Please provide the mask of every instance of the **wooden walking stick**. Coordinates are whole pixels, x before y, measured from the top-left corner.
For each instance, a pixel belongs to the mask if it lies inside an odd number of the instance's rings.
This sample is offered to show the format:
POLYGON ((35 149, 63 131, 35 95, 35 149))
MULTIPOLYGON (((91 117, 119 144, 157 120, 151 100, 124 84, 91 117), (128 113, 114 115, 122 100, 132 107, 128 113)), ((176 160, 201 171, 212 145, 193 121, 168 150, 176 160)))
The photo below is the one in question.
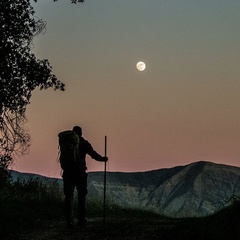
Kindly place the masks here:
MULTIPOLYGON (((103 217, 104 231, 105 233, 105 226, 106 210, 106 168, 107 164, 105 160, 104 165, 104 192, 103 207, 103 217)), ((105 158, 107 155, 107 136, 105 136, 105 148, 104 153, 105 151, 105 158)))

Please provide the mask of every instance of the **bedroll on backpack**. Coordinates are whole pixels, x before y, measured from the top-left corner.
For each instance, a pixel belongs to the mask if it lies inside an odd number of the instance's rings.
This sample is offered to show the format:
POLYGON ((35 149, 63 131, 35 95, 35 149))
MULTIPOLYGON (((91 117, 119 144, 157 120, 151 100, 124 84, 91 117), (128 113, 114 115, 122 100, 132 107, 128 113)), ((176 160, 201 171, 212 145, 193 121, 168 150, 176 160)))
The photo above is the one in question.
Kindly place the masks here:
POLYGON ((72 169, 76 166, 80 164, 79 147, 79 138, 77 134, 73 131, 69 130, 61 132, 58 135, 59 139, 60 153, 60 159, 59 157, 61 168, 64 170, 68 169, 72 169))

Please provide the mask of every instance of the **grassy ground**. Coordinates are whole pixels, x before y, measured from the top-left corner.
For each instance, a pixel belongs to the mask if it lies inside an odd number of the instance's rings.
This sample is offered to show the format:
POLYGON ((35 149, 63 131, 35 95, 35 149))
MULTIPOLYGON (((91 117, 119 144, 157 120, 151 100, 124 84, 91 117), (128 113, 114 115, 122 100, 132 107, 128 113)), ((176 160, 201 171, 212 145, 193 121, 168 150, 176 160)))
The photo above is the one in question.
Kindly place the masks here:
POLYGON ((111 240, 115 239, 144 240, 149 239, 154 240, 161 239, 168 240, 172 239, 177 240, 197 239, 212 240, 235 240, 240 239, 239 231, 240 227, 240 204, 238 203, 212 216, 204 218, 178 219, 172 219, 164 217, 148 212, 130 209, 125 209, 114 206, 107 206, 105 226, 103 223, 102 214, 102 207, 100 203, 92 201, 88 203, 88 222, 85 227, 80 227, 76 225, 73 229, 66 228, 63 213, 63 199, 61 193, 63 191, 56 186, 43 186, 35 181, 31 182, 12 186, 0 191, 0 239, 3 240, 61 240, 82 239, 91 240, 102 239, 111 240))

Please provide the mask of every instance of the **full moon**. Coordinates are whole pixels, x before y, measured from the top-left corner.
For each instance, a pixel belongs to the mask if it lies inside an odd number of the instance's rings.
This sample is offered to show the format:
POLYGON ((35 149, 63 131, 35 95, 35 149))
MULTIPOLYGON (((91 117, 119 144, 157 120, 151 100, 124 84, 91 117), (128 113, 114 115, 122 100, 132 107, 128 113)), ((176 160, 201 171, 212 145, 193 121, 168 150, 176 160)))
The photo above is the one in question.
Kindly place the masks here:
POLYGON ((146 64, 143 62, 141 61, 137 63, 136 66, 139 71, 144 71, 146 67, 146 64))

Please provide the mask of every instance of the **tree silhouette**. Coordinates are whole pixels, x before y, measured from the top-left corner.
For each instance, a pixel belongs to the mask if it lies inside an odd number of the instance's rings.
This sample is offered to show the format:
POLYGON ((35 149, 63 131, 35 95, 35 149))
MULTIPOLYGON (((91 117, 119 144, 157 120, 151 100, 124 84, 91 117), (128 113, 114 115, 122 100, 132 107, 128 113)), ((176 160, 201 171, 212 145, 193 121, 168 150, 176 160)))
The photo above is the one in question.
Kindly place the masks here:
POLYGON ((30 99, 32 95, 32 91, 38 87, 42 90, 43 89, 53 88, 55 90, 64 90, 64 84, 53 74, 51 66, 47 59, 41 60, 37 59, 31 51, 33 38, 44 30, 45 26, 45 22, 35 17, 33 8, 30 4, 30 0, 5 0, 0 2, 0 168, 6 169, 12 163, 14 154, 21 155, 27 152, 30 142, 30 136, 24 128, 26 120, 25 114, 27 105, 30 103, 30 99))

